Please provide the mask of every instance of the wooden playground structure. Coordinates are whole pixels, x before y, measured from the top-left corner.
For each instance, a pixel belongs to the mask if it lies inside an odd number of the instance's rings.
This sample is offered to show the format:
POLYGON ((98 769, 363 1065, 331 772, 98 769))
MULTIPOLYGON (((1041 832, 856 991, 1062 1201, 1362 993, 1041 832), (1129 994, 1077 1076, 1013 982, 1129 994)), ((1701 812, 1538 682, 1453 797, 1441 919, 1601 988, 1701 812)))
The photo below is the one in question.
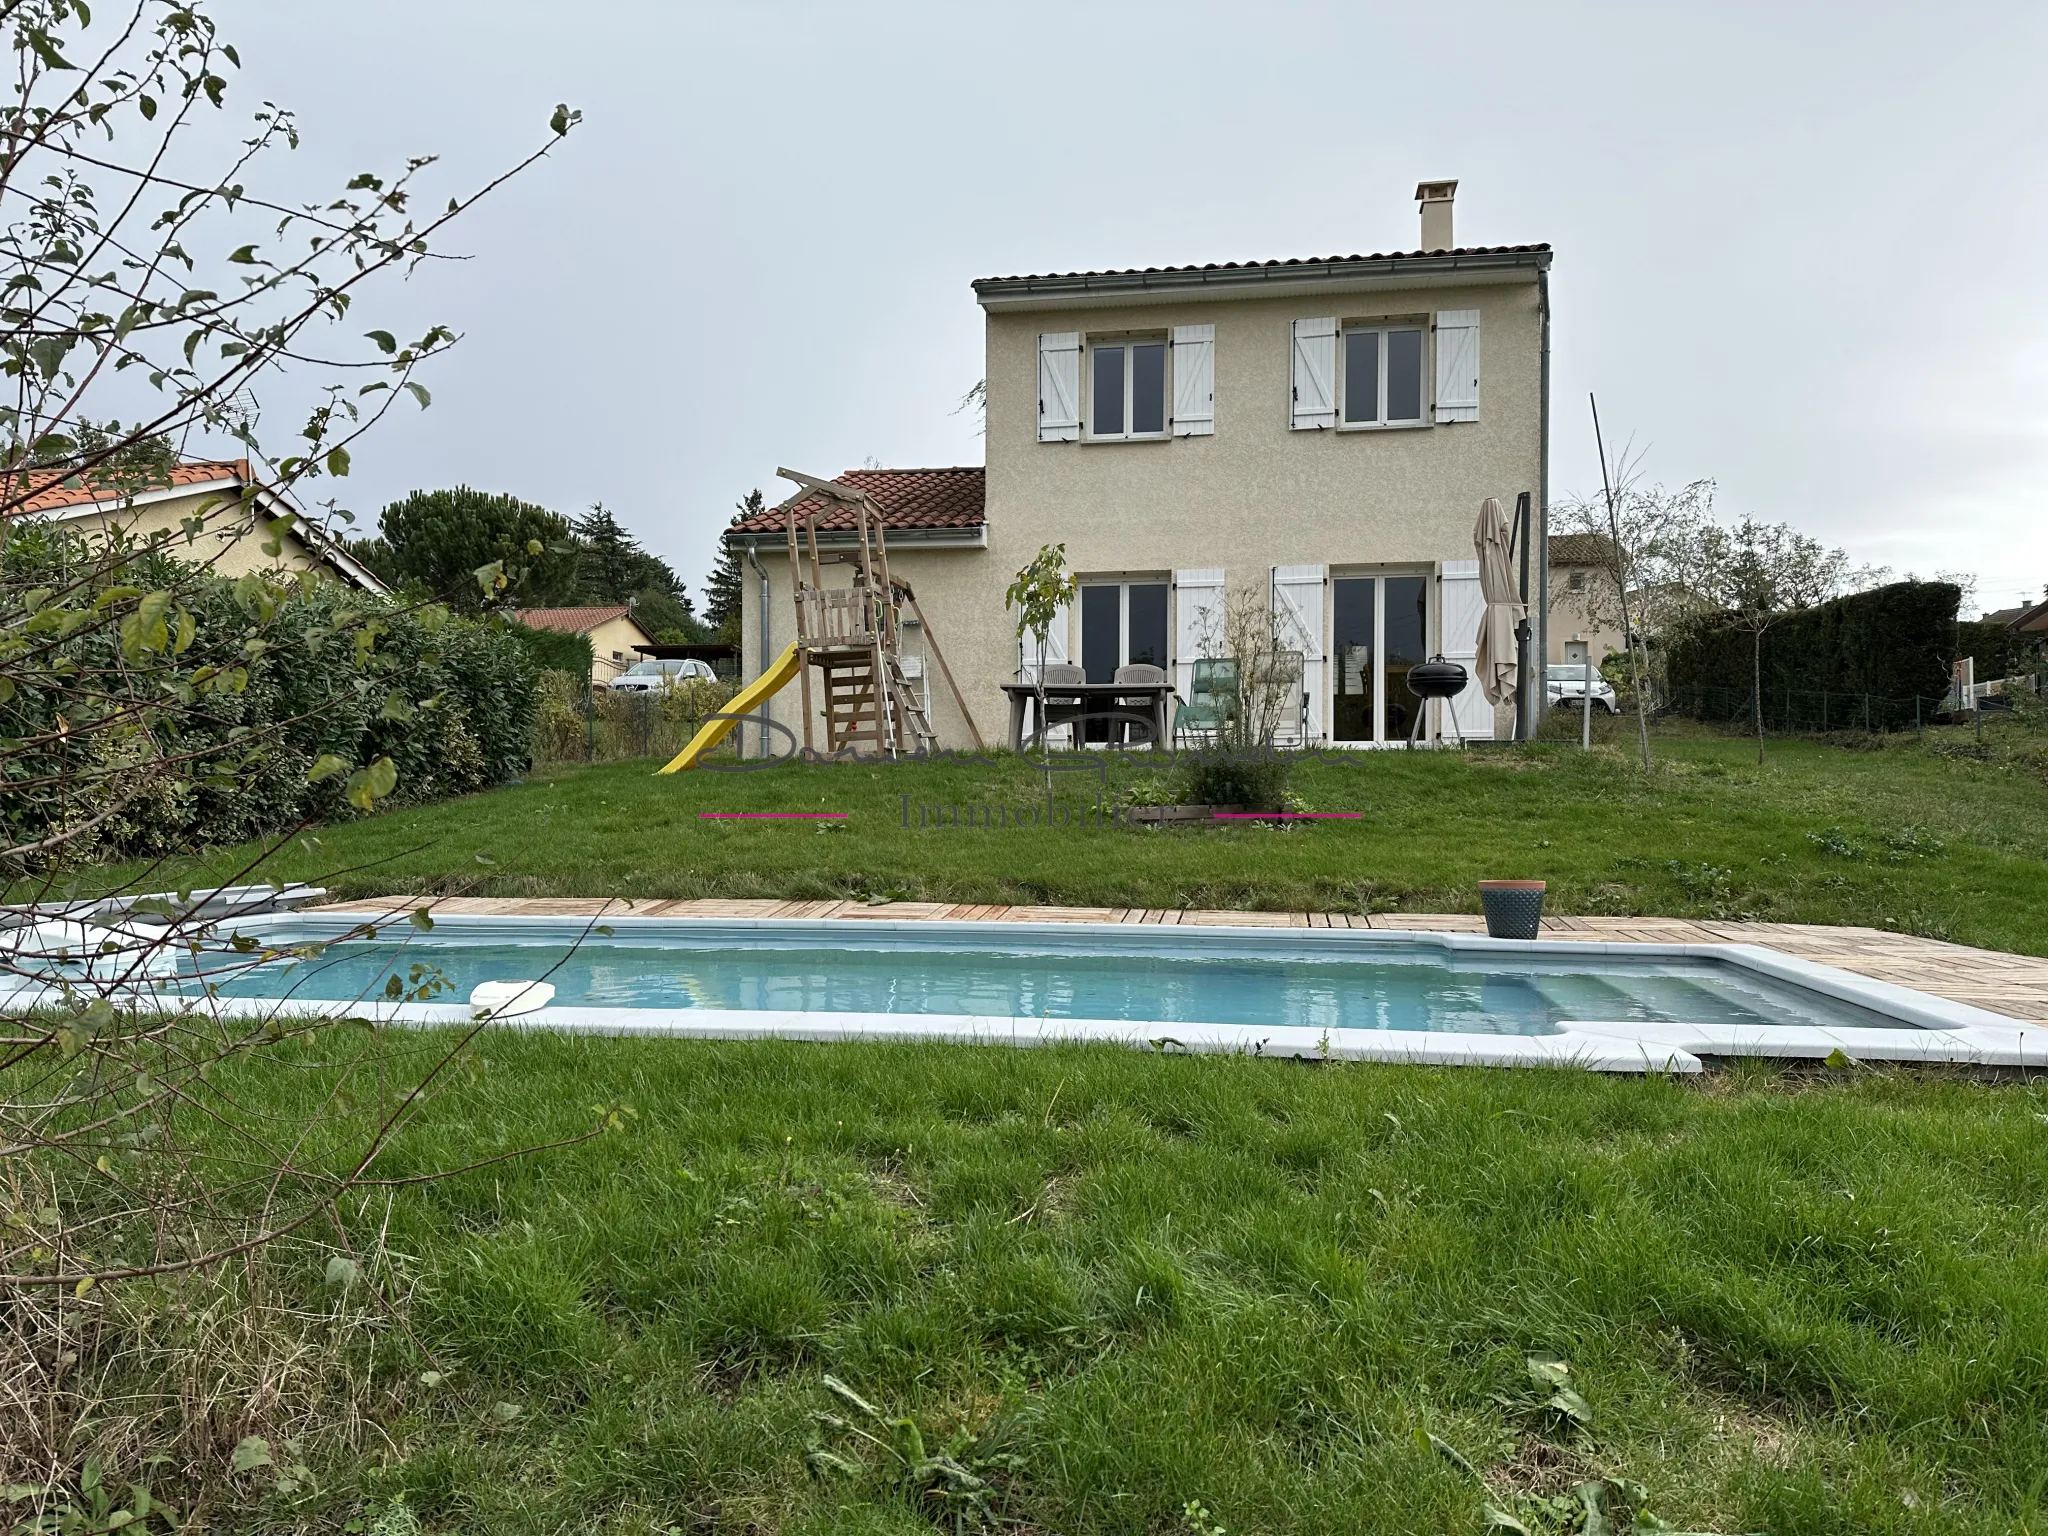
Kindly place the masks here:
POLYGON ((805 751, 815 750, 813 672, 817 672, 828 753, 835 755, 871 746, 878 755, 893 757, 932 750, 937 740, 924 702, 905 670, 905 624, 914 624, 979 749, 983 740, 909 583, 890 574, 882 513, 862 491, 780 467, 776 473, 800 488, 778 508, 784 515, 794 598, 796 671, 800 684, 805 751), (818 521, 822 512, 842 506, 853 509, 853 547, 820 552, 818 521), (833 564, 852 567, 851 586, 827 586, 824 571, 833 564), (797 506, 806 501, 814 502, 799 518, 797 506))

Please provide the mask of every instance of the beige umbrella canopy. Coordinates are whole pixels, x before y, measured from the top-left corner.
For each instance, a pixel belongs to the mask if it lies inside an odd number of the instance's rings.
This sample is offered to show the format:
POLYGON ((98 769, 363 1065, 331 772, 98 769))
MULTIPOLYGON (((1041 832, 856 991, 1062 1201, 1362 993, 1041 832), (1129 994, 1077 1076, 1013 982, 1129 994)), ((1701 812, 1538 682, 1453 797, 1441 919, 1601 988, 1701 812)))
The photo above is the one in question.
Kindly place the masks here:
POLYGON ((1520 680, 1517 632, 1526 615, 1526 605, 1519 601, 1512 559, 1513 532, 1500 499, 1490 496, 1483 501, 1473 540, 1479 559, 1482 596, 1485 604, 1477 640, 1476 666, 1480 688, 1488 701, 1498 706, 1515 699, 1520 680))

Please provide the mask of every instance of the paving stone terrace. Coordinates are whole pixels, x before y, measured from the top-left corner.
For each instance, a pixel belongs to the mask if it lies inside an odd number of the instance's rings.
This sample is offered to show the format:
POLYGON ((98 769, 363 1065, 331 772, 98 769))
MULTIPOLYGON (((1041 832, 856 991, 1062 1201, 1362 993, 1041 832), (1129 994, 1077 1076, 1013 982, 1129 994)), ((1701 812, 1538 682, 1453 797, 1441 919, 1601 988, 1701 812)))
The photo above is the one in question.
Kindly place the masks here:
MULTIPOLYGON (((2048 1027, 2048 959, 1997 952, 1867 928, 1646 917, 1545 917, 1542 936, 1565 941, 1755 945, 2048 1027)), ((735 900, 641 900, 582 898, 389 897, 330 904, 317 910, 368 915, 428 906, 436 912, 600 918, 625 915, 756 919, 933 920, 1369 929, 1484 932, 1483 917, 1465 914, 1378 914, 994 905, 898 902, 735 900)))

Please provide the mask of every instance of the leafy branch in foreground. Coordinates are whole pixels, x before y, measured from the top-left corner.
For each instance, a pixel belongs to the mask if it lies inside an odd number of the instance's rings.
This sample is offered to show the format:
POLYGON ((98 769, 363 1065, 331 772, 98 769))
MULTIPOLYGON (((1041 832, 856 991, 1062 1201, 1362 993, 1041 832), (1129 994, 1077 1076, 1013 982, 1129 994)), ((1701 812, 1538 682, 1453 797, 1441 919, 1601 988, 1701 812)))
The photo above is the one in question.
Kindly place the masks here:
MULTIPOLYGON (((321 965, 331 943, 368 939, 371 925, 321 944, 282 944, 243 924, 205 889, 137 901, 156 872, 200 843, 266 838, 218 883, 256 883, 276 849, 317 817, 347 815, 491 771, 493 723, 532 718, 499 701, 470 714, 460 701, 493 682, 489 643, 439 609, 345 591, 317 568, 334 541, 294 500, 317 482, 347 475, 354 447, 399 399, 431 404, 422 369, 457 339, 438 323, 407 339, 358 312, 382 287, 445 257, 439 239, 475 202, 548 154, 577 118, 557 107, 542 143, 503 174, 440 203, 425 192, 432 157, 354 175, 329 196, 305 202, 279 167, 300 136, 289 111, 262 101, 238 131, 227 118, 242 60, 197 0, 136 0, 97 18, 82 0, 13 0, 0 8, 16 64, 0 129, 0 882, 0 1427, 0 1463, 39 1480, 7 1489, 28 1530, 113 1528, 244 1498, 250 1442, 336 1435, 359 1423, 379 1351, 406 1350, 403 1267, 379 1242, 376 1201, 435 1168, 395 1164, 394 1150, 487 1018, 444 1036, 386 1028, 381 1002, 336 1010, 224 998, 251 966, 321 965), (249 461, 234 489, 175 519, 161 511, 194 449, 249 461), (110 902, 77 899, 76 867, 112 853, 153 860, 110 902), (289 1116, 257 1109, 254 1084, 298 1085, 289 1116), (325 1294, 338 1256, 361 1281, 325 1294)), ((394 966, 401 1007, 432 999, 437 978, 394 966)))

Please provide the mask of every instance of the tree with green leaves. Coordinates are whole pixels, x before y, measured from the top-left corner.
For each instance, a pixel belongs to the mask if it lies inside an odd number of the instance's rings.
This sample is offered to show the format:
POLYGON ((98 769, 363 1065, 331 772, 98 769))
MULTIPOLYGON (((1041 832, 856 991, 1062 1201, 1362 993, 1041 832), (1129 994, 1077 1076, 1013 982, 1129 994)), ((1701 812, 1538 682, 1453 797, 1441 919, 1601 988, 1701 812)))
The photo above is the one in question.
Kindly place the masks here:
POLYGON ((554 606, 576 600, 580 555, 570 523, 558 514, 512 496, 459 486, 449 490, 417 491, 383 509, 379 525, 388 556, 381 556, 399 580, 463 612, 477 612, 504 598, 529 606, 554 606))
MULTIPOLYGON (((718 556, 705 586, 704 621, 722 643, 739 645, 743 595, 742 559, 739 549, 730 541, 721 539, 718 556)), ((740 500, 728 526, 736 526, 766 510, 765 499, 761 490, 756 487, 740 500)))
MULTIPOLYGON (((1079 584, 1068 568, 1063 544, 1044 546, 1016 575, 1005 594, 1006 608, 1018 612, 1016 632, 1020 639, 1028 636, 1035 642, 1036 660, 1035 676, 1038 738, 1042 745, 1047 742, 1046 720, 1045 658, 1052 627, 1075 599, 1079 584)), ((1047 783, 1050 791, 1050 765, 1048 760, 1047 783)))

